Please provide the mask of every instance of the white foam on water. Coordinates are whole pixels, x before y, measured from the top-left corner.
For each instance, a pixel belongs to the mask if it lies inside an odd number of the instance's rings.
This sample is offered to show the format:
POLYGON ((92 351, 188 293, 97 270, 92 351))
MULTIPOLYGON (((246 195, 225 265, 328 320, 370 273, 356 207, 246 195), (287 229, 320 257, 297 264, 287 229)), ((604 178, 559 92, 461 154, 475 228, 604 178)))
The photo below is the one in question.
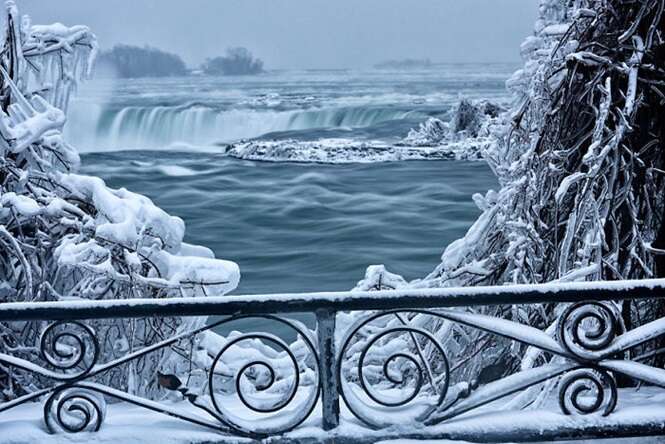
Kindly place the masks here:
POLYGON ((155 168, 162 173, 167 176, 176 177, 181 177, 197 175, 199 173, 192 169, 177 165, 160 165, 155 168))

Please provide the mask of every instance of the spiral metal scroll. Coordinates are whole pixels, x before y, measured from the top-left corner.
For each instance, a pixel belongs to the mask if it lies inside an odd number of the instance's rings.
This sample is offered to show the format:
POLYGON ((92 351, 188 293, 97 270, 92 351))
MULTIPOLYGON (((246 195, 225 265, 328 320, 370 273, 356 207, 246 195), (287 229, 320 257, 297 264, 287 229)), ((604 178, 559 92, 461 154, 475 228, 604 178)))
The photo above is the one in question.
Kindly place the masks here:
POLYGON ((257 333, 243 334, 228 341, 215 357, 209 372, 209 391, 214 411, 219 415, 217 419, 240 434, 253 437, 282 433, 292 430, 303 422, 311 413, 316 405, 320 392, 319 359, 314 346, 308 335, 294 322, 267 315, 257 317, 278 322, 296 331, 304 343, 306 356, 297 355, 287 343, 279 337, 265 333, 257 333), (228 379, 232 378, 235 394, 240 402, 240 408, 228 408, 234 403, 231 395, 224 396, 219 388, 224 378, 228 379), (265 347, 270 347, 271 352, 259 353, 256 349, 240 347, 244 343, 258 341, 265 347), (228 366, 224 361, 224 356, 229 356, 229 362, 237 363, 242 362, 232 374, 228 375, 228 366), (305 361, 311 357, 311 367, 307 366, 305 361), (303 380, 309 374, 308 382, 303 380), (308 388, 301 390, 306 384, 308 388))
POLYGON ((52 393, 44 404, 44 421, 50 433, 64 432, 71 433, 98 431, 103 423, 106 412, 106 403, 103 396, 90 390, 77 387, 65 387, 52 393))
POLYGON ((623 324, 615 309, 607 304, 596 302, 583 302, 569 306, 561 316, 558 327, 559 340, 563 347, 573 356, 583 361, 596 361, 603 357, 603 352, 624 329, 623 324))
POLYGON ((99 342, 93 329, 83 323, 74 321, 64 321, 50 324, 43 331, 40 338, 40 352, 43 359, 56 370, 62 372, 66 377, 61 379, 70 379, 81 378, 87 375, 98 361, 100 350, 99 342))
POLYGON ((559 385, 559 406, 564 414, 569 415, 574 413, 584 415, 601 412, 604 417, 612 413, 616 407, 618 399, 618 394, 616 382, 613 376, 607 371, 601 369, 581 368, 573 371, 567 374, 562 380, 559 385))
POLYGON ((378 428, 398 424, 411 424, 415 421, 422 421, 433 407, 441 404, 446 397, 450 381, 450 368, 448 359, 442 344, 427 330, 407 325, 396 311, 377 314, 361 321, 352 329, 343 342, 338 364, 338 376, 340 383, 340 393, 350 411, 359 419, 371 427, 378 428), (369 377, 370 367, 376 367, 368 362, 373 349, 377 350, 397 337, 403 337, 410 346, 373 356, 382 362, 380 372, 369 377), (391 326, 390 324, 376 332, 368 328, 370 335, 363 340, 358 334, 380 317, 397 317, 400 321, 400 325, 391 326), (422 343, 426 344, 430 352, 427 356, 421 347, 422 343), (352 366, 354 358, 357 378, 353 375, 352 366))

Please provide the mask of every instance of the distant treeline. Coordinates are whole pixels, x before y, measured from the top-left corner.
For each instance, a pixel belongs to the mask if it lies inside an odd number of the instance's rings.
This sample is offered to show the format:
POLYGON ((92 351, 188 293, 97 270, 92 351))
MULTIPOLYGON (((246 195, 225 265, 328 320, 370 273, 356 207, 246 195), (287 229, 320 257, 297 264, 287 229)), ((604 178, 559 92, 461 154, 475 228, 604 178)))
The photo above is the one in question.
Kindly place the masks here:
MULTIPOLYGON (((147 46, 142 47, 127 45, 116 45, 110 50, 101 52, 98 62, 102 76, 106 74, 123 78, 180 76, 188 74, 188 70, 183 60, 178 55, 147 46)), ((254 57, 248 49, 242 47, 228 48, 225 55, 209 59, 200 67, 200 71, 209 75, 249 75, 263 72, 263 61, 254 57)))
POLYGON ((390 60, 379 63, 373 66, 377 69, 410 69, 429 68, 432 66, 432 62, 428 59, 404 59, 400 60, 390 60))
POLYGON ((227 48, 226 55, 209 59, 203 64, 202 69, 204 73, 211 75, 243 75, 258 74, 263 72, 263 61, 259 59, 255 59, 252 54, 248 49, 241 47, 227 48))
POLYGON ((99 58, 99 64, 103 70, 110 68, 115 75, 122 78, 179 76, 187 74, 187 67, 181 58, 177 55, 147 46, 141 47, 126 45, 117 45, 110 50, 102 52, 99 58))

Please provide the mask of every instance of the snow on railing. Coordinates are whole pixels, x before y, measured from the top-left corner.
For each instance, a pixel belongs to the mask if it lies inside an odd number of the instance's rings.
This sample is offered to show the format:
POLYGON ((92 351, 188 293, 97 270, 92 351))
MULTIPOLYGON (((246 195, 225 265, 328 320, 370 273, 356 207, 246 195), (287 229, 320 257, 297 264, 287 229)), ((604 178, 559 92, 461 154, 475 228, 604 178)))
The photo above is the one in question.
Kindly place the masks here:
POLYGON ((0 427, 4 412, 37 399, 44 399, 44 421, 50 432, 98 431, 104 424, 106 398, 123 401, 216 431, 225 436, 258 438, 287 434, 302 425, 298 437, 305 437, 313 422, 324 430, 312 431, 317 436, 345 436, 351 429, 354 439, 372 441, 388 437, 452 438, 478 441, 535 440, 576 437, 627 436, 663 433, 665 423, 647 414, 643 422, 636 416, 613 414, 622 399, 618 386, 636 383, 665 387, 665 370, 647 363, 633 352, 665 335, 665 319, 658 319, 627 330, 616 302, 665 297, 665 280, 653 280, 488 287, 210 297, 200 298, 96 301, 84 300, 0 304, 0 326, 29 321, 42 321, 42 333, 37 342, 43 362, 23 360, 19 347, 0 354, 0 372, 30 372, 42 386, 21 388, 15 397, 0 405, 0 427), (498 341, 527 346, 528 353, 538 350, 547 359, 519 369, 502 368, 492 379, 481 375, 462 381, 456 371, 461 363, 451 362, 442 338, 449 322, 485 332, 498 341), (126 365, 136 365, 152 353, 168 348, 184 350, 206 367, 202 385, 167 372, 156 374, 154 382, 187 402, 187 409, 176 403, 160 403, 98 382, 98 377, 126 365), (116 356, 101 356, 101 344, 112 339, 96 335, 95 326, 109 318, 151 318, 200 315, 217 316, 210 325, 156 339, 154 343, 138 350, 119 343, 116 356), (557 389, 560 413, 549 417, 551 428, 537 422, 521 426, 519 438, 512 428, 495 423, 486 429, 460 427, 460 422, 508 410, 514 422, 527 413, 517 400, 534 391, 544 393, 548 387, 557 389), (556 304, 563 308, 553 328, 541 329, 506 319, 477 314, 461 307, 492 305, 556 304), (203 352, 206 331, 225 329, 235 322, 259 319, 259 333, 229 333, 212 356, 203 352), (315 331, 302 322, 274 315, 307 312, 316 316, 315 331), (290 344, 283 336, 294 337, 290 344))

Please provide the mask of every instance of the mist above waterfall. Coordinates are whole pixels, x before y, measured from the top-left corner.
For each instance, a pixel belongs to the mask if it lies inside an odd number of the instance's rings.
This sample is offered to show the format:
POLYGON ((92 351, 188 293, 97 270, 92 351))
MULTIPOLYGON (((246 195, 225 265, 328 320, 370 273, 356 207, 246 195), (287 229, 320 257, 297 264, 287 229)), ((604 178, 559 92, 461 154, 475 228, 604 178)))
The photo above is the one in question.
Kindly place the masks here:
POLYGON ((190 7, 179 0, 125 0, 103 1, 79 0, 21 0, 23 12, 30 14, 36 22, 85 23, 95 30, 103 50, 118 44, 149 45, 180 55, 190 67, 198 66, 207 59, 221 55, 227 47, 246 46, 271 69, 330 68, 368 68, 385 60, 409 58, 418 59, 428 58, 435 62, 490 62, 519 61, 519 46, 524 36, 531 33, 538 8, 538 0, 421 0, 415 1, 393 0, 339 0, 332 2, 304 0, 250 0, 234 1, 200 0, 190 7))
POLYGON ((448 119, 451 108, 463 97, 493 98, 504 101, 503 82, 512 65, 452 65, 413 72, 364 71, 276 71, 250 78, 230 78, 193 76, 178 78, 122 80, 104 79, 92 83, 72 105, 66 129, 69 140, 82 152, 151 149, 191 149, 208 151, 220 144, 259 138, 274 140, 286 139, 313 140, 324 138, 349 138, 393 143, 405 137, 410 130, 431 117, 448 119))

